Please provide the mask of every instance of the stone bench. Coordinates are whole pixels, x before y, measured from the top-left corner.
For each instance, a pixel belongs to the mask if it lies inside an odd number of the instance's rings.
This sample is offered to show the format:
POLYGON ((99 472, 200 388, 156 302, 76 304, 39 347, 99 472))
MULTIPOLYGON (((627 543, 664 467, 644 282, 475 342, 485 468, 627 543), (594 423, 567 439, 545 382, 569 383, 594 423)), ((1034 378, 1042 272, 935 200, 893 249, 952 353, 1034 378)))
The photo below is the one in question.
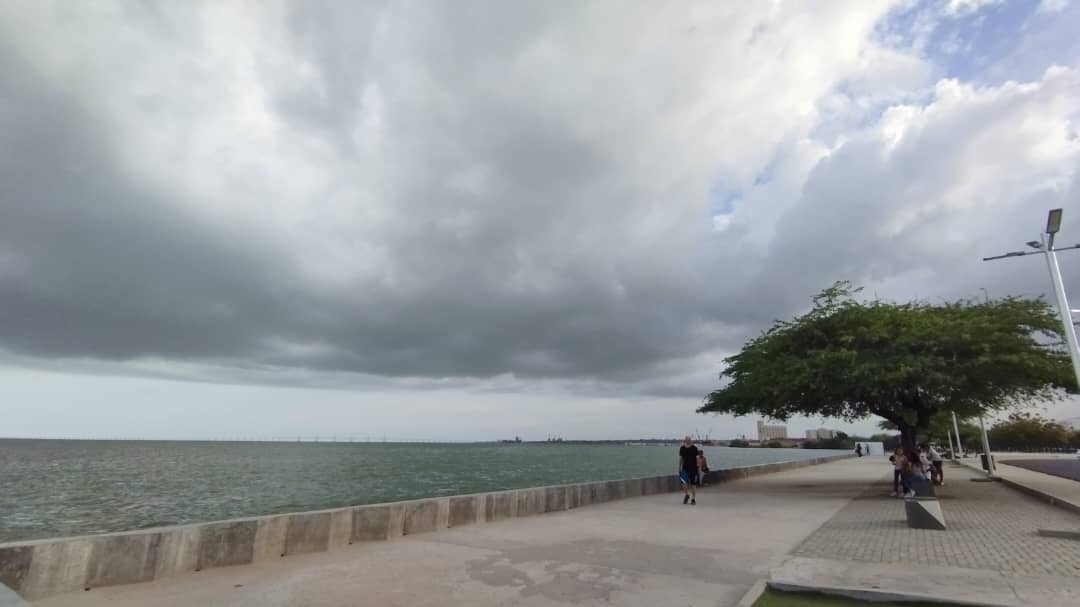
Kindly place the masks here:
POLYGON ((905 511, 908 528, 918 529, 945 530, 946 526, 942 509, 937 498, 917 497, 905 499, 905 511))

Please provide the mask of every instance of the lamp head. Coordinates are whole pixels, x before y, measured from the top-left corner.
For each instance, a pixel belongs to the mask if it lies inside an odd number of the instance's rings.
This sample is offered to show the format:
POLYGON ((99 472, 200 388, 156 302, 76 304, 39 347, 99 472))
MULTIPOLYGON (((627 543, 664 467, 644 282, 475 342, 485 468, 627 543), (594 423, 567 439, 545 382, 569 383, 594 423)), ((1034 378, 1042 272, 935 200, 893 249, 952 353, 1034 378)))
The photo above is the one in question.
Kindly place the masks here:
POLYGON ((1049 211, 1047 220, 1046 233, 1052 235, 1056 234, 1060 228, 1062 218, 1063 210, 1059 208, 1049 211))

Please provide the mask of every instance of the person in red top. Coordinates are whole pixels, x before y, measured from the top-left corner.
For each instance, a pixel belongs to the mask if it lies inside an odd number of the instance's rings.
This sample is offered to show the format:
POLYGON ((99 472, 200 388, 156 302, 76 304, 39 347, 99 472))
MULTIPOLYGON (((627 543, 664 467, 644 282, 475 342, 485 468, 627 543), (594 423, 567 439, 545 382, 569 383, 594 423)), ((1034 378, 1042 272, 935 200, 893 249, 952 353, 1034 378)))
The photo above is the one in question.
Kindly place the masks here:
MULTIPOLYGON (((912 462, 909 455, 905 454, 901 447, 897 447, 889 458, 892 463, 894 468, 893 491, 891 496, 896 497, 910 497, 914 496, 914 492, 911 487, 909 481, 913 467, 912 462)), ((919 462, 916 458, 915 463, 919 462)))

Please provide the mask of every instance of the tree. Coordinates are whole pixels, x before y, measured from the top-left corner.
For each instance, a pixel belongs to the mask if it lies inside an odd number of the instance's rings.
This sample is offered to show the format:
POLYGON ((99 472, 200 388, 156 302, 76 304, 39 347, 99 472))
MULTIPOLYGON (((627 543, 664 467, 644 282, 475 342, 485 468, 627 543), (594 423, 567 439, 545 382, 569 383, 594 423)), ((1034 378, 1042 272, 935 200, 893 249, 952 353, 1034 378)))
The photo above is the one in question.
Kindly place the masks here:
POLYGON ((709 394, 698 411, 739 415, 758 414, 782 420, 798 415, 833 417, 851 421, 875 415, 896 424, 905 449, 914 449, 919 431, 926 432, 934 415, 953 411, 963 419, 1021 404, 1060 398, 1060 388, 1076 388, 1061 336, 1063 327, 1051 308, 1042 300, 1011 297, 984 302, 962 301, 933 304, 918 301, 904 304, 854 299, 859 290, 841 281, 814 297, 812 310, 789 321, 777 321, 767 331, 747 342, 739 353, 725 359, 720 379, 727 384, 709 394))
POLYGON ((1068 446, 1072 437, 1069 430, 1057 423, 1046 419, 1036 414, 1017 412, 1009 415, 1008 419, 997 423, 988 432, 989 438, 993 447, 1005 449, 1035 449, 1058 448, 1068 446))
POLYGON ((779 441, 773 441, 767 442, 766 447, 769 448, 782 448, 783 444, 779 441))
POLYGON ((739 439, 736 439, 729 441, 728 446, 736 448, 748 448, 750 445, 748 441, 739 439))
MULTIPOLYGON (((933 441, 946 445, 950 440, 947 436, 953 436, 951 440, 955 441, 954 428, 951 413, 946 410, 931 417, 930 423, 924 432, 920 432, 915 439, 919 442, 925 441, 933 441)), ((981 434, 978 426, 972 421, 958 418, 956 424, 960 432, 961 443, 965 450, 981 448, 980 442, 981 434)), ((877 426, 884 430, 900 431, 894 423, 883 419, 877 426)))

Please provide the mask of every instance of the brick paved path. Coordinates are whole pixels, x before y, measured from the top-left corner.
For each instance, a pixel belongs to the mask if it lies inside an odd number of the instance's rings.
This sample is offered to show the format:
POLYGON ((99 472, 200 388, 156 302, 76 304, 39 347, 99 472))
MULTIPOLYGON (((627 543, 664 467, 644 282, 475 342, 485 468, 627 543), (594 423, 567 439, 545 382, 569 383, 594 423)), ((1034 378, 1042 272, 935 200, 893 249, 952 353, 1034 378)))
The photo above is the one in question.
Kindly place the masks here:
POLYGON ((878 563, 897 563, 950 566, 998 571, 1006 575, 1032 575, 1047 574, 1080 577, 1080 541, 1037 536, 1037 528, 1080 530, 1080 516, 1044 503, 998 483, 970 481, 979 473, 965 467, 950 465, 946 470, 946 485, 937 489, 948 527, 946 531, 916 530, 906 528, 903 500, 888 497, 891 487, 891 475, 845 507, 791 552, 798 556, 878 563))

